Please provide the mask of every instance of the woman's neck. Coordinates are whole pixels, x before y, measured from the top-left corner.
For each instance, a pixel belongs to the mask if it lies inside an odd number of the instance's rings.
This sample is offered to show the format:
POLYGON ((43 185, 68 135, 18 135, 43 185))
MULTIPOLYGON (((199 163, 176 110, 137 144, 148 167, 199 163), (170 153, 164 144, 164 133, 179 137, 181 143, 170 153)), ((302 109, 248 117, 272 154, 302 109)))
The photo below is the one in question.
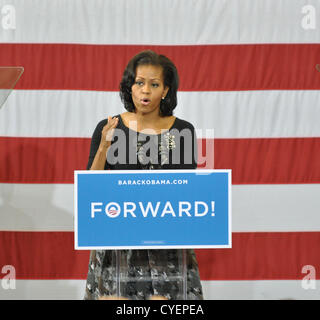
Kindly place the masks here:
POLYGON ((138 122, 138 127, 140 126, 144 129, 146 129, 151 128, 149 129, 157 128, 163 119, 158 113, 140 113, 134 112, 136 113, 132 113, 132 119, 133 119, 138 122))
POLYGON ((143 131, 150 130, 150 133, 155 133, 153 132, 160 133, 164 129, 169 129, 173 123, 176 117, 170 116, 163 117, 158 114, 145 114, 129 112, 126 112, 121 115, 124 123, 129 128, 139 132, 143 131))

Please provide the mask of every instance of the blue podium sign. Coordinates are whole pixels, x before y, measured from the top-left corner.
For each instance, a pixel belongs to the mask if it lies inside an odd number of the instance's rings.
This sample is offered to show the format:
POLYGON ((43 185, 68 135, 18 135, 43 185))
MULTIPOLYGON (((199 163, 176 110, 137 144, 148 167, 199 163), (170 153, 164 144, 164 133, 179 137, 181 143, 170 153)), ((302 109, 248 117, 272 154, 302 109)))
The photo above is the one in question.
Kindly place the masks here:
POLYGON ((75 249, 129 249, 194 248, 231 248, 231 170, 122 170, 90 171, 75 171, 74 192, 75 217, 74 221, 75 249))

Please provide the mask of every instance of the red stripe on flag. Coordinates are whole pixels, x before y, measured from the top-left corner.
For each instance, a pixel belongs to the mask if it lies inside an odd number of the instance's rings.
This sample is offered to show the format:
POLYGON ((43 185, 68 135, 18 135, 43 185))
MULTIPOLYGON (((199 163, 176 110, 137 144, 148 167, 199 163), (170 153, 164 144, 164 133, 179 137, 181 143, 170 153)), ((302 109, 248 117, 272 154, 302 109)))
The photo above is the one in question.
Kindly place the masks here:
POLYGON ((320 183, 320 138, 253 138, 249 139, 215 139, 215 169, 232 169, 233 184, 273 184, 320 183))
POLYGON ((10 67, 4 67, 0 66, 0 86, 1 90, 12 89, 14 88, 14 86, 20 77, 23 71, 23 68, 19 68, 15 67, 14 68, 10 67))
POLYGON ((11 183, 73 183, 74 179, 74 170, 82 170, 86 169, 89 154, 90 142, 90 138, 28 138, 6 137, 0 137, 0 148, 1 152, 0 157, 0 182, 11 183))
MULTIPOLYGON (((233 233, 232 248, 224 249, 197 249, 196 253, 198 261, 201 280, 298 280, 303 278, 302 267, 306 265, 312 265, 317 269, 320 265, 320 256, 318 250, 320 243, 320 232, 262 232, 260 233, 233 233)), ((89 259, 89 251, 74 251, 73 238, 73 232, 18 232, 0 231, 0 265, 14 265, 17 279, 86 279, 89 259)), ((320 279, 319 272, 315 276, 320 279)))
POLYGON ((0 66, 23 66, 25 70, 24 75, 17 85, 16 89, 56 89, 113 91, 119 91, 119 83, 126 64, 133 55, 145 49, 152 49, 169 57, 173 60, 177 67, 181 81, 179 90, 186 91, 268 90, 281 89, 320 89, 320 78, 315 66, 319 63, 320 49, 320 44, 259 44, 237 45, 192 45, 170 46, 130 45, 92 45, 70 44, 0 44, 0 66))
MULTIPOLYGON (((232 238, 232 249, 207 249, 197 250, 197 256, 201 280, 279 280, 302 279, 307 275, 302 273, 303 266, 311 265, 317 270, 320 266, 320 257, 318 249, 320 245, 320 232, 258 232, 256 233, 233 233, 232 238)), ((320 279, 319 273, 317 273, 315 278, 320 279)))
MULTIPOLYGON (((272 138, 268 139, 214 139, 215 169, 232 169, 232 184, 283 184, 306 183, 320 183, 320 138, 272 138)), ((0 182, 7 183, 74 183, 74 170, 86 170, 90 145, 90 138, 26 138, 0 137, 0 182)), ((202 140, 203 146, 206 140, 202 140)))
POLYGON ((88 269, 89 255, 89 251, 78 251, 74 250, 74 234, 71 232, 22 232, 0 231, 0 265, 11 265, 15 267, 17 279, 85 279, 88 269))

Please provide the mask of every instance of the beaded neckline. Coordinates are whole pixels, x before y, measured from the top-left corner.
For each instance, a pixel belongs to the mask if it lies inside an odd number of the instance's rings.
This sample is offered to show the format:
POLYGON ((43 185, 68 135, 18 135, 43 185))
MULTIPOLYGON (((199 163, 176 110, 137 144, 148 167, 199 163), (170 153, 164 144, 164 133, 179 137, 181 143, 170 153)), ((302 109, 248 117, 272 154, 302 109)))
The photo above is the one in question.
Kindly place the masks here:
POLYGON ((162 132, 158 134, 149 134, 137 131, 134 130, 130 128, 125 125, 120 114, 115 117, 119 118, 119 124, 124 128, 135 133, 136 134, 150 136, 158 136, 169 133, 175 126, 178 119, 176 116, 175 119, 173 123, 169 129, 166 129, 162 132))

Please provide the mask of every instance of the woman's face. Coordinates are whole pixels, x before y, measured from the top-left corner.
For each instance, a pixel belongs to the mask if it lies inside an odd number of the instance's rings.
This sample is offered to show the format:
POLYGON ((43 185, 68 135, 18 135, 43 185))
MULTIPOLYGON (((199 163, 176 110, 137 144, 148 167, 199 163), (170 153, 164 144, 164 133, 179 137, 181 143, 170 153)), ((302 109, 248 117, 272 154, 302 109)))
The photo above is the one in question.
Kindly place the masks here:
POLYGON ((146 114, 151 113, 155 113, 159 114, 160 104, 162 97, 165 97, 169 89, 168 87, 164 87, 163 70, 161 66, 145 65, 141 65, 136 68, 136 75, 135 82, 132 87, 132 99, 136 109, 136 113, 146 114))

